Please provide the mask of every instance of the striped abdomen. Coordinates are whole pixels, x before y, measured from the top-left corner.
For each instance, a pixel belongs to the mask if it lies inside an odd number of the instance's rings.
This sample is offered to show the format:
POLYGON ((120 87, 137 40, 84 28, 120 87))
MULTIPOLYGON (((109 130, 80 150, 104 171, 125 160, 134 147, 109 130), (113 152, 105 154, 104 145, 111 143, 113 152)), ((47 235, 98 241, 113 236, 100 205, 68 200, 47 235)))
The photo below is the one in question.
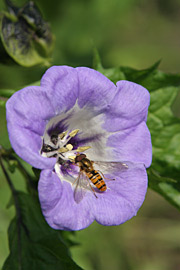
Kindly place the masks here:
POLYGON ((99 171, 93 170, 89 172, 86 172, 86 174, 91 181, 99 190, 103 192, 104 190, 105 192, 107 188, 105 183, 103 179, 99 173, 97 172, 99 171))

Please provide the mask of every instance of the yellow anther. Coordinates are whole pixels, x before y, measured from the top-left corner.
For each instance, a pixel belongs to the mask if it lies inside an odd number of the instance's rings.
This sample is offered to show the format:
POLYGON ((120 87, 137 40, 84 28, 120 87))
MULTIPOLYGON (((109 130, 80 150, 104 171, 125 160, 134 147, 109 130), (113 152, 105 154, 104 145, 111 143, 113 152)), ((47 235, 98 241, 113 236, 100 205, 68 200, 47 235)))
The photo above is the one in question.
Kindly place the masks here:
POLYGON ((59 154, 60 153, 64 153, 69 151, 66 147, 62 147, 58 149, 59 154))
POLYGON ((74 161, 76 157, 77 156, 70 156, 67 158, 71 161, 74 161))
POLYGON ((71 131, 69 134, 70 137, 74 137, 79 131, 79 129, 74 129, 76 130, 71 131))
POLYGON ((76 152, 83 152, 89 149, 90 148, 92 147, 90 146, 85 146, 83 147, 78 147, 76 150, 76 152))
POLYGON ((67 135, 67 131, 63 132, 58 135, 61 140, 67 135))
POLYGON ((73 148, 72 144, 67 144, 65 147, 69 150, 67 151, 71 151, 73 148))

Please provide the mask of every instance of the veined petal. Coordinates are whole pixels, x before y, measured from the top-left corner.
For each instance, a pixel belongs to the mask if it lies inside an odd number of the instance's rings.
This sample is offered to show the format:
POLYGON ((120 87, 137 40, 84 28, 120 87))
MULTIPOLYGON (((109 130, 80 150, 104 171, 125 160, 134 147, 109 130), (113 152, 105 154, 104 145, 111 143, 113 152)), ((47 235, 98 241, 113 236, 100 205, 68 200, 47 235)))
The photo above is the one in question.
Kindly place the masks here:
POLYGON ((41 135, 43 135, 44 127, 47 122, 54 114, 55 113, 50 101, 45 90, 42 88, 38 86, 30 86, 16 92, 7 102, 6 104, 7 114, 7 119, 8 123, 13 121, 16 125, 18 123, 22 127, 31 129, 34 133, 41 135))
POLYGON ((49 161, 48 159, 41 157, 39 152, 41 147, 42 142, 41 137, 43 135, 45 127, 49 119, 54 115, 54 111, 49 100, 45 91, 41 87, 35 86, 25 88, 20 91, 16 92, 6 103, 7 113, 7 125, 9 133, 9 137, 13 148, 18 155, 33 166, 40 169, 47 168, 51 168, 55 162, 53 160, 49 161))
POLYGON ((152 151, 151 138, 150 133, 145 122, 141 122, 139 125, 128 129, 117 132, 112 135, 110 135, 108 139, 107 146, 112 147, 112 151, 114 156, 113 160, 117 159, 118 160, 126 160, 133 162, 137 162, 145 164, 146 167, 149 167, 151 163, 152 159, 152 151))
POLYGON ((147 188, 147 176, 145 168, 143 164, 135 164, 127 162, 128 169, 122 170, 118 165, 114 167, 113 173, 112 171, 107 176, 116 180, 112 181, 106 181, 108 188, 106 192, 97 192, 97 199, 94 195, 93 192, 87 191, 82 201, 79 203, 74 202, 73 190, 70 184, 66 182, 61 183, 58 177, 54 173, 44 170, 41 174, 38 188, 40 201, 43 213, 48 224, 55 229, 70 230, 80 230, 90 225, 94 220, 103 225, 118 225, 133 217, 137 212, 144 200, 147 188))
POLYGON ((83 67, 73 68, 66 66, 53 66, 47 70, 42 78, 41 82, 41 86, 48 88, 48 94, 50 97, 53 104, 56 109, 56 114, 70 110, 75 104, 78 99, 78 106, 81 108, 85 106, 91 108, 91 111, 99 111, 106 107, 115 94, 116 92, 116 86, 112 82, 99 72, 89 68, 83 67))
POLYGON ((103 225, 118 225, 123 223, 133 217, 141 206, 144 200, 147 189, 147 176, 145 168, 143 164, 133 164, 127 162, 128 168, 127 170, 118 170, 118 163, 116 170, 112 173, 108 174, 108 177, 116 179, 113 181, 106 181, 109 189, 104 193, 98 194, 97 202, 92 204, 92 210, 95 216, 97 222, 103 225))
POLYGON ((90 204, 88 198, 93 198, 93 194, 89 194, 81 203, 77 204, 74 200, 73 194, 73 190, 70 183, 65 182, 61 183, 60 179, 58 178, 56 174, 49 171, 44 170, 41 174, 39 182, 39 187, 38 187, 40 203, 41 203, 42 211, 48 224, 55 229, 68 230, 79 230, 84 228, 88 226, 93 222, 94 218, 92 213, 90 204))
POLYGON ((76 69, 66 66, 54 66, 50 68, 49 68, 43 76, 41 80, 41 86, 46 88, 46 92, 53 107, 55 112, 54 116, 59 114, 63 112, 66 112, 72 108, 75 104, 77 100, 79 91, 78 81, 78 77, 76 69))
POLYGON ((150 101, 150 95, 148 91, 143 87, 135 83, 127 81, 121 81, 117 82, 117 90, 116 94, 106 110, 106 120, 104 124, 104 128, 105 128, 109 131, 118 131, 132 127, 137 125, 143 121, 146 121, 147 118, 148 108, 150 101))
POLYGON ((49 159, 41 156, 40 154, 40 150, 42 142, 41 137, 35 133, 31 132, 31 130, 17 126, 16 124, 16 127, 12 124, 9 123, 8 128, 13 130, 13 136, 11 133, 9 136, 11 143, 12 146, 15 152, 23 159, 31 165, 36 168, 43 169, 49 168, 53 168, 56 162, 56 159, 54 158, 49 159))
POLYGON ((60 180, 52 170, 44 170, 42 171, 41 172, 40 179, 38 184, 39 198, 41 203, 41 207, 44 213, 45 213, 53 209, 58 203, 60 198, 61 198, 63 190, 62 182, 60 180))
POLYGON ((91 111, 96 111, 96 112, 106 108, 107 106, 114 96, 116 92, 116 86, 110 80, 100 73, 99 72, 89 68, 81 67, 77 67, 79 68, 76 68, 78 74, 79 82, 79 91, 78 104, 81 108, 85 106, 90 107, 91 111))

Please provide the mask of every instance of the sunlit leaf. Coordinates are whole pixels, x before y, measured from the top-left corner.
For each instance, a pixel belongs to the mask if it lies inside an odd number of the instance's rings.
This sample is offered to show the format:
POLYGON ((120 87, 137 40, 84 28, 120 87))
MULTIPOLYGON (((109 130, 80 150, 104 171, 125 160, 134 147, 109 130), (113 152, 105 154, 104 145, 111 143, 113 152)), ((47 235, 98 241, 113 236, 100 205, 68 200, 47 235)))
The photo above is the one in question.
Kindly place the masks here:
POLYGON ((149 186, 151 188, 163 196, 172 204, 180 210, 180 188, 179 183, 175 180, 171 178, 166 178, 159 175, 158 174, 156 171, 150 168, 149 170, 148 168, 149 186))
POLYGON ((51 33, 48 23, 44 21, 36 5, 31 1, 21 8, 18 8, 13 6, 9 6, 10 13, 4 12, 1 15, 1 24, 0 29, 2 42, 8 54, 20 65, 28 67, 40 64, 49 66, 53 48, 54 40, 53 36, 51 33))
MULTIPOLYGON (((4 107, 6 103, 6 102, 8 99, 9 98, 18 90, 6 89, 0 89, 0 106, 3 106, 4 107)), ((38 81, 33 83, 29 85, 28 86, 29 86, 33 85, 38 86, 40 85, 40 81, 38 81)), ((26 86, 24 86, 24 87, 28 87, 26 86)))

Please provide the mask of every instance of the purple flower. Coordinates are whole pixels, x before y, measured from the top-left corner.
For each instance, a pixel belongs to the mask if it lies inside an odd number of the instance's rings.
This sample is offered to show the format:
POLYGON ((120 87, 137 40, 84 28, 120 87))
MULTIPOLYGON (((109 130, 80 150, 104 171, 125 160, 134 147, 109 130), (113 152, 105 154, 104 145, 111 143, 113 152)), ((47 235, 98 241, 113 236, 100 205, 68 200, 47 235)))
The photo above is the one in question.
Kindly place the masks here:
POLYGON ((150 135, 146 122, 150 97, 148 91, 140 85, 126 81, 120 81, 115 85, 103 75, 96 71, 85 67, 73 68, 65 66, 52 66, 41 79, 41 86, 29 86, 15 93, 7 102, 7 119, 9 135, 12 146, 18 155, 33 166, 42 170, 38 186, 40 203, 45 218, 49 225, 55 229, 74 230, 80 230, 90 225, 95 220, 102 225, 118 225, 133 217, 137 212, 144 200, 147 188, 147 180, 146 167, 151 165, 152 149, 150 135), (103 185, 107 187, 106 191, 100 190, 103 185))

